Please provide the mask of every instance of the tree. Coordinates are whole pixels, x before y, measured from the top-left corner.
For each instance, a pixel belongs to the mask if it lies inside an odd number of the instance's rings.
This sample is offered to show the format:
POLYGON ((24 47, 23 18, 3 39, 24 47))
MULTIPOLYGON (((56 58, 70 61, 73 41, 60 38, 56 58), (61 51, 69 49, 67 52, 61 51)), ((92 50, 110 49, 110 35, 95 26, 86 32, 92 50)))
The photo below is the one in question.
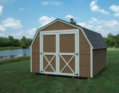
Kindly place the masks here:
POLYGON ((14 39, 14 43, 13 46, 20 46, 20 40, 18 39, 14 39))
POLYGON ((119 48, 119 35, 118 33, 115 37, 115 47, 118 48, 119 48))
POLYGON ((12 36, 10 36, 8 37, 9 41, 9 46, 13 46, 14 44, 14 37, 12 36))
POLYGON ((31 45, 32 39, 27 39, 27 46, 29 47, 31 45))
POLYGON ((114 34, 113 36, 110 32, 108 35, 108 40, 109 42, 108 43, 109 47, 114 47, 115 41, 115 39, 114 34))
POLYGON ((70 18, 70 23, 76 25, 76 23, 74 19, 72 18, 70 18))
POLYGON ((8 38, 4 37, 0 37, 0 47, 17 47, 28 48, 30 45, 32 41, 32 39, 29 39, 24 36, 20 39, 22 40, 18 39, 16 39, 12 36, 8 36, 8 38))
POLYGON ((27 48, 28 47, 27 44, 27 39, 24 35, 21 39, 21 47, 23 48, 27 48))
POLYGON ((4 47, 9 46, 9 39, 4 37, 0 37, 0 47, 4 47))
POLYGON ((32 39, 27 39, 24 35, 21 39, 21 47, 24 48, 28 48, 30 45, 32 41, 32 39))
POLYGON ((19 39, 14 39, 14 37, 12 36, 10 36, 8 37, 9 41, 9 46, 20 46, 20 43, 19 39))

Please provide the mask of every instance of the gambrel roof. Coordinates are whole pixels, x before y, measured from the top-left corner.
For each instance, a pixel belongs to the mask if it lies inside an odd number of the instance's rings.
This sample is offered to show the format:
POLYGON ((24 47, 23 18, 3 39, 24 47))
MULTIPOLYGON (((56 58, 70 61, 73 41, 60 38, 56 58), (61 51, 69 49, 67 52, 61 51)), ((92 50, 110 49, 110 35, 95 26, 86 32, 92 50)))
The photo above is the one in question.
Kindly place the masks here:
POLYGON ((82 27, 84 32, 92 45, 94 49, 98 49, 107 48, 107 46, 105 42, 104 41, 103 36, 102 38, 101 34, 95 32, 88 29, 82 27))
POLYGON ((74 27, 81 30, 83 33, 85 37, 88 41, 92 48, 93 49, 102 49, 107 48, 106 43, 104 41, 102 36, 100 36, 102 35, 98 33, 90 30, 79 25, 75 25, 61 19, 57 19, 48 24, 44 26, 37 30, 37 31, 36 35, 35 35, 31 45, 31 47, 33 43, 35 38, 37 37, 35 36, 39 33, 38 32, 47 27, 51 25, 52 24, 53 24, 58 21, 62 22, 66 24, 74 27))

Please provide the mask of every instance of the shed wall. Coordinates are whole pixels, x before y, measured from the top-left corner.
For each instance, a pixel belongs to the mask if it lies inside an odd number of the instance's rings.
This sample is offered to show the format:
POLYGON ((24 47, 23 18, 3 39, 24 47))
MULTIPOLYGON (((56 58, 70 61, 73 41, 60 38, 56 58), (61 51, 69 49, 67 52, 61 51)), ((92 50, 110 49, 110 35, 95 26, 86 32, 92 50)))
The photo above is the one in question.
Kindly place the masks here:
POLYGON ((93 72, 94 76, 99 72, 105 68, 106 64, 106 58, 107 54, 105 53, 107 53, 107 49, 100 49, 96 50, 93 50, 93 72))
POLYGON ((39 59, 40 56, 39 53, 40 55, 39 50, 40 49, 39 42, 39 33, 36 37, 32 46, 32 72, 34 73, 38 73, 40 68, 39 67, 40 60, 39 59))
MULTIPOLYGON (((87 41, 85 37, 81 31, 80 30, 79 45, 80 47, 79 52, 80 56, 79 54, 80 65, 79 63, 80 67, 79 65, 80 73, 80 77, 90 77, 90 46, 87 41)), ((39 37, 39 33, 34 41, 33 45, 32 46, 32 72, 37 73, 39 73, 40 65, 39 66, 40 62, 40 55, 39 50, 40 52, 39 48, 40 50, 39 37)), ((58 22, 55 23, 50 26, 46 27, 47 28, 42 29, 42 31, 55 30, 64 30, 73 29, 77 29, 71 26, 58 21, 58 22)))
POLYGON ((80 43, 79 42, 80 46, 80 50, 79 48, 80 57, 79 55, 80 63, 80 68, 79 66, 80 70, 80 77, 90 77, 90 46, 87 41, 82 32, 80 30, 80 41, 79 39, 80 43))

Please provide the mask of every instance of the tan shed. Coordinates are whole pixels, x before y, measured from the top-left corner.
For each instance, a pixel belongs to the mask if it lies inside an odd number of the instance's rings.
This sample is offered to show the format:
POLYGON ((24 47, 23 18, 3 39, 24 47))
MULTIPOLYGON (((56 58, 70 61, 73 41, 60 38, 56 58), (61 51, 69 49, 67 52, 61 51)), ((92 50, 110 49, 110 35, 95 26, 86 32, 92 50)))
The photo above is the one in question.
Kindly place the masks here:
POLYGON ((102 37, 99 33, 97 33, 85 28, 78 25, 74 25, 70 23, 60 19, 57 19, 37 30, 37 31, 34 37, 33 41, 31 45, 31 72, 35 73, 46 74, 57 75, 70 76, 81 77, 92 78, 103 69, 106 67, 107 63, 106 57, 107 55, 107 48, 102 37))

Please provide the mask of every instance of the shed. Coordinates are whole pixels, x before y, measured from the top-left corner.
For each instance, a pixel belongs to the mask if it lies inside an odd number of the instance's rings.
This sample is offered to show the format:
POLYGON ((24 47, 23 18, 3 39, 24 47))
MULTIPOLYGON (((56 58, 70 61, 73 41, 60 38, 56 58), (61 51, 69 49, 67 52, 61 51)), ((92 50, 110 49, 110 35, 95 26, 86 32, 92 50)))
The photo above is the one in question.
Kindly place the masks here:
POLYGON ((81 77, 92 78, 101 71, 107 66, 107 47, 102 37, 99 33, 95 32, 92 31, 88 29, 78 25, 74 25, 70 23, 60 19, 57 19, 39 29, 38 29, 33 39, 31 46, 31 57, 30 68, 31 72, 36 73, 44 74, 59 75, 68 76, 81 77))

